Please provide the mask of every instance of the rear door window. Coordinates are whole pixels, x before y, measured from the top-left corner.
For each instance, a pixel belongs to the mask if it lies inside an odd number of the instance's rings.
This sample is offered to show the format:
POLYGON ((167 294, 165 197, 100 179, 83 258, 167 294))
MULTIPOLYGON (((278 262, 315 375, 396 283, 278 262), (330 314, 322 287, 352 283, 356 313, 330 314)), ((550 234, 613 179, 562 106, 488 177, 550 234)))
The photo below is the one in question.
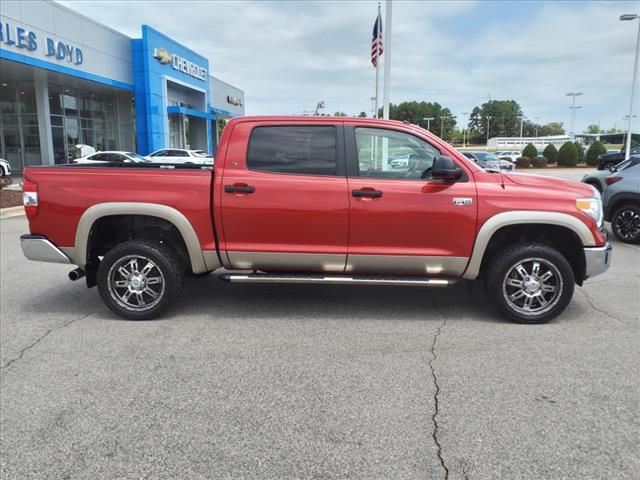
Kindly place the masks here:
POLYGON ((333 126, 267 126, 254 128, 250 138, 247 155, 247 169, 276 173, 289 174, 335 176, 337 172, 337 129, 333 126))

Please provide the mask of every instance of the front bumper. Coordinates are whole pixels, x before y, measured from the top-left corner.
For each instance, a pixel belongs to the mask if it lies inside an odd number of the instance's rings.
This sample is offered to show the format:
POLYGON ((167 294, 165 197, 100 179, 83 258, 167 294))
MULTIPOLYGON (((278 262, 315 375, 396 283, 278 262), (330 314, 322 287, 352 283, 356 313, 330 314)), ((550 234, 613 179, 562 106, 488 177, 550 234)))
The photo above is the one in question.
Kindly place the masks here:
POLYGON ((590 278, 603 273, 609 268, 611 262, 612 252, 612 247, 608 241, 603 247, 584 247, 585 261, 585 278, 590 278))
POLYGON ((25 234, 20 237, 22 251, 26 258, 30 260, 57 263, 70 264, 71 262, 69 258, 56 246, 45 237, 41 235, 37 235, 25 234))

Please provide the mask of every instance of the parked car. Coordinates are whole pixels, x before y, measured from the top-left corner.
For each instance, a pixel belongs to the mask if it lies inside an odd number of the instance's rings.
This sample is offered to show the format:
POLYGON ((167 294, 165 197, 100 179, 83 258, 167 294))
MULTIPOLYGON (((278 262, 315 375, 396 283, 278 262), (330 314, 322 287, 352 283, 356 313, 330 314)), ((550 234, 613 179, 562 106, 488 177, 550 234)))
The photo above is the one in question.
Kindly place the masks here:
POLYGON ((501 171, 504 173, 512 172, 515 168, 515 164, 507 160, 504 160, 499 158, 493 154, 481 151, 471 151, 473 152, 465 151, 463 155, 475 162, 481 167, 487 169, 492 169, 501 171))
MULTIPOLYGON (((603 154, 598 157, 598 161, 597 170, 607 170, 611 167, 619 163, 625 159, 625 154, 624 149, 620 151, 615 153, 611 153, 603 154)), ((630 151, 630 155, 640 155, 640 143, 631 147, 630 151)))
POLYGON ((515 163, 516 159, 520 157, 521 157, 521 152, 517 151, 500 151, 502 152, 497 152, 496 151, 495 156, 501 159, 506 159, 512 162, 513 163, 515 163))
POLYGON ((72 160, 72 163, 77 164, 115 163, 148 163, 150 160, 134 152, 116 151, 105 151, 103 152, 99 152, 80 158, 72 160))
POLYGON ((601 193, 603 193, 606 185, 605 182, 605 178, 613 173, 624 170, 629 167, 640 163, 640 155, 636 156, 631 156, 629 160, 623 161, 607 170, 596 170, 589 173, 584 176, 581 181, 595 187, 601 193))
POLYGON ((11 175, 11 167, 8 161, 2 158, 0 158, 0 177, 7 177, 11 175))
POLYGON ((169 171, 151 162, 125 167, 113 164, 87 169, 79 165, 26 167, 23 196, 31 234, 21 236, 22 251, 28 259, 77 265, 70 275, 72 281, 85 276, 88 287, 97 286, 105 305, 126 319, 150 319, 165 313, 181 294, 185 269, 198 275, 225 267, 220 279, 233 283, 276 283, 362 285, 448 286, 464 280, 484 279, 489 298, 501 313, 515 322, 545 323, 562 312, 570 302, 576 285, 608 269, 612 250, 604 232, 600 194, 588 185, 556 178, 528 175, 502 175, 480 168, 439 138, 416 126, 378 119, 331 117, 238 117, 230 120, 223 132, 213 172, 194 165, 179 165, 169 171), (371 142, 386 139, 391 159, 395 151, 413 151, 408 171, 359 169, 359 160, 369 156, 371 142))
POLYGON ((625 243, 636 244, 640 243, 640 164, 636 164, 615 172, 605 178, 606 187, 604 191, 604 198, 605 220, 611 222, 611 228, 616 238, 625 243))
POLYGON ((391 160, 390 164, 392 168, 397 168, 395 169, 404 168, 408 168, 410 155, 406 154, 407 155, 401 155, 391 160))
POLYGON ((196 164, 200 165, 205 164, 213 164, 213 158, 209 156, 204 150, 194 150, 171 148, 164 148, 155 151, 146 156, 154 162, 169 163, 173 163, 196 164))

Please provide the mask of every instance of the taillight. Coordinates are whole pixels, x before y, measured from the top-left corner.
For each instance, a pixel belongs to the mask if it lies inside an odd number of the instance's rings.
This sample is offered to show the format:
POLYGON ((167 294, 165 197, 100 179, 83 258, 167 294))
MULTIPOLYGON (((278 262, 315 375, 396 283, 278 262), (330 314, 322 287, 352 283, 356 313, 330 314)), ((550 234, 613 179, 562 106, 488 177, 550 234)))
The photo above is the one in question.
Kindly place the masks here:
POLYGON ((606 178, 605 176, 605 181, 606 185, 611 185, 621 180, 623 178, 619 176, 607 176, 606 178))
POLYGON ((38 188, 37 184, 27 180, 24 180, 23 185, 23 203, 25 210, 27 218, 31 219, 37 214, 38 210, 38 188))

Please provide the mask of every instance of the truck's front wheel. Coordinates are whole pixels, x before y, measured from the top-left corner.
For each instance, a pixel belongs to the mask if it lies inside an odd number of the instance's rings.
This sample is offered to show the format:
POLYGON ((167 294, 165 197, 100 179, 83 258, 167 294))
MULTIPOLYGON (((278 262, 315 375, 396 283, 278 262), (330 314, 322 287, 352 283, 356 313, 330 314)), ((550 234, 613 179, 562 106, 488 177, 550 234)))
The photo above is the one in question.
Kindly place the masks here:
POLYGON ((130 320, 142 320, 155 318, 166 312, 175 302, 181 293, 183 285, 183 273, 176 255, 161 243, 139 240, 131 240, 118 245, 109 251, 104 257, 98 268, 97 281, 99 292, 106 305, 117 314, 130 320))
POLYGON ((511 320, 519 323, 534 324, 547 322, 561 313, 568 305, 573 295, 575 279, 571 265, 560 252, 544 244, 526 243, 511 246, 496 259, 491 261, 486 272, 487 295, 496 308, 511 320))

